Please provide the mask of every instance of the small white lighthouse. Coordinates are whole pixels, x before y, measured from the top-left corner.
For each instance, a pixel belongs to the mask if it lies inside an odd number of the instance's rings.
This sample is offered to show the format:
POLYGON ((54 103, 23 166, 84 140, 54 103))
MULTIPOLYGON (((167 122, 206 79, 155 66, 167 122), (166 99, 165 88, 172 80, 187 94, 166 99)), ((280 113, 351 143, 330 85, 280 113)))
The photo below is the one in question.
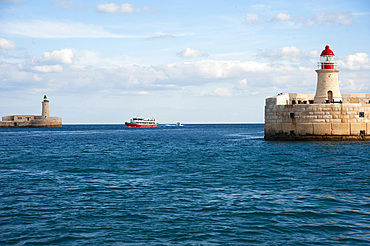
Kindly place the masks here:
POLYGON ((50 117, 49 106, 49 101, 46 95, 45 94, 42 102, 42 118, 44 119, 48 117, 50 117))
POLYGON ((342 102, 342 96, 339 89, 338 77, 339 69, 334 69, 334 53, 327 44, 324 51, 323 50, 320 56, 321 60, 321 69, 317 69, 316 71, 318 75, 316 93, 314 99, 315 104, 325 103, 342 102))

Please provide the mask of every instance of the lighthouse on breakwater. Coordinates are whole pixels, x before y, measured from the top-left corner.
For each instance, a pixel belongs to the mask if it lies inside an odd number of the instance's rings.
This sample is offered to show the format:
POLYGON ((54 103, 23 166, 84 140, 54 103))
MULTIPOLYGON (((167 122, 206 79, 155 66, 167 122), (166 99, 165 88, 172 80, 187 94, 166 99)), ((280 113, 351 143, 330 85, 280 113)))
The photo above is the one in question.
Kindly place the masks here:
POLYGON ((350 94, 341 94, 339 87, 338 74, 340 70, 335 68, 334 53, 327 44, 320 56, 320 68, 316 70, 317 76, 316 94, 285 93, 281 93, 276 96, 270 97, 266 99, 265 110, 265 139, 270 140, 359 140, 370 141, 370 93, 350 94))
POLYGON ((44 95, 42 103, 42 110, 41 115, 14 115, 6 116, 2 117, 2 121, 0 121, 0 128, 58 128, 62 127, 62 119, 59 117, 50 117, 49 105, 49 101, 46 95, 44 95))

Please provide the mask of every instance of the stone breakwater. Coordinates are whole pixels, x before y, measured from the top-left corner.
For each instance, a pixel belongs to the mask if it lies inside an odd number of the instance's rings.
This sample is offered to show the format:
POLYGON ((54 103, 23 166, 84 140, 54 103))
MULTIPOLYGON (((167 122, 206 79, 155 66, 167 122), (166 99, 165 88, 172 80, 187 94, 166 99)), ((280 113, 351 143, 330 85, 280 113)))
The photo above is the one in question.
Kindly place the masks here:
MULTIPOLYGON (((27 117, 25 117, 26 120, 20 120, 22 119, 16 120, 12 120, 7 118, 8 116, 7 117, 3 117, 3 121, 0 121, 0 128, 61 128, 62 126, 62 119, 59 117, 49 117, 45 119, 44 119, 39 116, 31 117, 33 118, 28 120, 27 121, 27 117)), ((24 118, 23 116, 16 116, 16 118, 20 118, 20 117, 24 118)))
POLYGON ((265 139, 270 140, 363 140, 370 141, 370 94, 342 94, 342 101, 332 103, 314 104, 314 94, 283 93, 276 96, 272 97, 266 99, 265 112, 265 139))

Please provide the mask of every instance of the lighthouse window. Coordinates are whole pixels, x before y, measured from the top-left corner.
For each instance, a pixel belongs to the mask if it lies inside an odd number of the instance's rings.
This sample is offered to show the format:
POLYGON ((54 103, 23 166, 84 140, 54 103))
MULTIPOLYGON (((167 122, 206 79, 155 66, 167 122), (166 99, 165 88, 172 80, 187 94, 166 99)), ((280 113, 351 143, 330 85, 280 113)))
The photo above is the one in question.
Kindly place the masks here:
POLYGON ((359 112, 359 117, 364 117, 364 112, 359 112))

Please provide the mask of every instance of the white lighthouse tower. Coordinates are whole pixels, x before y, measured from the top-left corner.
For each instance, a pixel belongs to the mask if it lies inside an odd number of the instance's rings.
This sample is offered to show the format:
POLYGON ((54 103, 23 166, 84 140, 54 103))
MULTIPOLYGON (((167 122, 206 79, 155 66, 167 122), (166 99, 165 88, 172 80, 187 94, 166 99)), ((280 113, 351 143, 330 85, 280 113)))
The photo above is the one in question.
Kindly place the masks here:
POLYGON ((321 60, 321 69, 317 69, 316 71, 318 75, 316 93, 314 99, 315 104, 325 103, 342 102, 342 96, 339 89, 338 78, 339 69, 334 69, 334 53, 327 44, 324 51, 323 50, 320 56, 321 60))
POLYGON ((45 94, 42 102, 42 118, 44 119, 50 117, 49 106, 49 101, 46 95, 45 94))

